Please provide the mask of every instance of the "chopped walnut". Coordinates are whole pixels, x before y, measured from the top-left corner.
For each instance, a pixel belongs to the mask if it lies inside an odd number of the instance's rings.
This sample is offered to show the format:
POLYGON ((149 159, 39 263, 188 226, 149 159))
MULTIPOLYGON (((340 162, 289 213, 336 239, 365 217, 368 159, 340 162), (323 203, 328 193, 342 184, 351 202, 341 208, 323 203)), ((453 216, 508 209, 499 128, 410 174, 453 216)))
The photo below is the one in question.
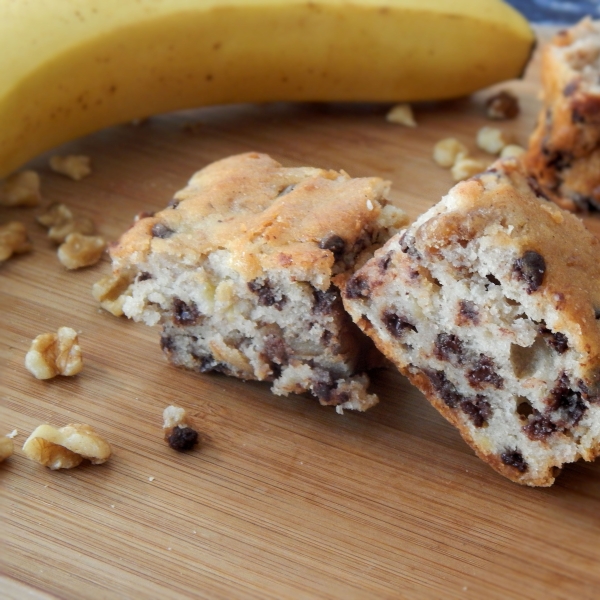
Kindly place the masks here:
POLYGON ((459 158, 453 166, 451 171, 454 181, 461 181, 469 178, 485 170, 488 165, 484 162, 480 160, 467 157, 459 158))
POLYGON ((477 133, 476 142, 478 147, 491 154, 499 154, 504 147, 510 144, 512 140, 509 136, 499 129, 486 126, 483 126, 477 133))
POLYGON ((61 263, 68 269, 72 270, 93 265, 99 261, 103 253, 106 246, 105 240, 100 236, 93 236, 83 235, 79 233, 72 233, 67 236, 65 241, 58 249, 58 257, 61 263))
POLYGON ((468 154, 468 150, 466 146, 454 138, 446 138, 437 142, 434 147, 433 154, 433 158, 436 163, 444 168, 448 168, 452 167, 460 155, 465 156, 468 154))
POLYGON ((387 122, 404 125, 410 127, 416 127, 417 125, 413 113, 411 105, 406 103, 396 104, 387 114, 386 117, 387 122))
POLYGON ((486 101, 486 113, 488 118, 496 120, 503 120, 515 118, 519 114, 520 110, 518 99, 511 92, 505 91, 501 91, 490 98, 486 101))
POLYGON ((38 379, 49 379, 58 375, 69 376, 77 375, 83 368, 81 349, 78 342, 77 332, 70 327, 60 327, 56 333, 48 333, 37 336, 33 341, 30 348, 25 357, 25 367, 38 379))
POLYGON ((123 305, 131 284, 131 278, 124 275, 116 275, 112 274, 102 278, 93 285, 92 290, 93 297, 99 302, 101 307, 115 316, 123 316, 123 305))
POLYGON ((53 171, 66 176, 76 181, 78 181, 90 175, 92 171, 91 166, 91 160, 88 156, 82 155, 74 155, 60 156, 56 155, 51 157, 49 162, 50 166, 53 171))
POLYGON ((0 463, 6 459, 11 456, 14 452, 14 443, 12 438, 8 436, 0 436, 0 463))
POLYGON ((39 175, 34 171, 28 170, 13 174, 6 179, 0 188, 0 206, 12 207, 21 206, 38 206, 41 200, 40 183, 39 175))
POLYGON ((520 156, 525 153, 525 149, 517 144, 509 144, 503 148, 500 153, 500 158, 516 158, 520 156))
POLYGON ((37 221, 42 225, 48 228, 48 236, 54 243, 62 244, 71 233, 79 233, 85 235, 92 235, 95 231, 95 225, 90 219, 86 218, 75 217, 72 212, 65 204, 59 203, 54 203, 48 207, 47 212, 37 217, 37 221))
POLYGON ((101 464, 107 461, 111 454, 111 446, 89 426, 84 424, 70 424, 59 429, 49 425, 41 425, 36 428, 23 445, 23 450, 27 457, 53 470, 77 467, 85 458, 93 464, 101 464))
POLYGON ((196 430, 190 426, 186 412, 183 408, 170 405, 163 412, 163 418, 164 422, 163 427, 165 431, 165 439, 171 448, 177 451, 182 452, 193 449, 194 446, 198 444, 198 434, 196 430))
POLYGON ((13 221, 0 226, 0 262, 8 259, 14 254, 19 254, 27 252, 31 250, 32 246, 27 235, 25 226, 20 222, 13 221))

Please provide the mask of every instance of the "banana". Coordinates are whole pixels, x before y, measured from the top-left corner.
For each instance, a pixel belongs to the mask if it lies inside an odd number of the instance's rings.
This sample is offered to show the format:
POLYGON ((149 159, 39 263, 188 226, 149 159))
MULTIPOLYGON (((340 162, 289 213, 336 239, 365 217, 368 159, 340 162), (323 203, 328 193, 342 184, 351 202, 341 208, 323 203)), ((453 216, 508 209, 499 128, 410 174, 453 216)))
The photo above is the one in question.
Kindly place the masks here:
POLYGON ((6 175, 36 155, 59 144, 110 125, 173 110, 221 103, 280 101, 414 101, 458 97, 503 80, 519 76, 527 62, 535 38, 524 17, 500 0, 199 0, 0 0, 0 178, 6 175))

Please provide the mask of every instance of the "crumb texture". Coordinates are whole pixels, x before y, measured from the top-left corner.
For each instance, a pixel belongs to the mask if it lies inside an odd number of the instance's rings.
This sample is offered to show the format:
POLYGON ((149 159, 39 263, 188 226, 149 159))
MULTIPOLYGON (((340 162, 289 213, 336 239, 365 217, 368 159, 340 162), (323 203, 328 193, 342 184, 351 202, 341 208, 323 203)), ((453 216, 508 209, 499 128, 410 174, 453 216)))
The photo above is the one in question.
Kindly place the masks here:
POLYGON ((404 213, 387 202, 389 183, 377 178, 350 178, 346 173, 310 168, 285 168, 266 155, 251 153, 223 159, 194 174, 186 188, 177 193, 165 211, 142 215, 111 251, 114 272, 111 280, 120 282, 119 312, 150 325, 162 324, 161 346, 173 364, 201 372, 216 371, 241 378, 272 382, 272 391, 277 394, 311 392, 322 404, 364 410, 378 400, 366 391, 368 379, 363 370, 373 364, 373 347, 344 311, 338 290, 332 284, 332 278, 367 260, 374 250, 407 222, 404 213))
POLYGON ((562 465, 580 459, 593 460, 600 450, 600 266, 598 262, 599 243, 575 217, 537 195, 536 187, 516 160, 500 161, 485 173, 455 186, 443 199, 406 230, 388 241, 361 269, 345 280, 344 303, 356 322, 447 419, 457 427, 479 456, 502 474, 521 484, 550 486, 562 465))

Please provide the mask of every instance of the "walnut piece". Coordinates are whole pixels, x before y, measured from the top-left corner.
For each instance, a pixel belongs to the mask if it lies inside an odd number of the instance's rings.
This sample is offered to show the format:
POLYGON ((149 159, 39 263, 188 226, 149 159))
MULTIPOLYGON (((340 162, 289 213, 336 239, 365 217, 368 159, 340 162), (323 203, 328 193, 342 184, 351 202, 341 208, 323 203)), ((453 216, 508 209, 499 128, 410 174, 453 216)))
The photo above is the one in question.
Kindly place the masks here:
POLYGON ((12 438, 7 436, 0 436, 0 462, 2 462, 9 457, 14 453, 14 443, 12 438))
POLYGON ((101 307, 115 316, 123 316, 123 304, 128 295, 131 283, 131 278, 124 275, 117 275, 111 274, 94 283, 92 289, 92 296, 99 302, 101 307))
POLYGON ((77 332, 70 327, 60 327, 56 333, 48 333, 37 336, 33 341, 30 348, 25 357, 25 367, 38 379, 49 379, 58 375, 71 376, 78 374, 83 369, 83 363, 81 349, 79 345, 77 332))
POLYGON ((12 174, 6 179, 0 188, 0 206, 12 207, 33 206, 38 206, 41 200, 40 181, 39 175, 34 171, 28 170, 12 174))
POLYGON ((389 122, 402 125, 409 127, 416 127, 417 125, 412 109, 411 105, 406 103, 403 103, 393 106, 386 116, 386 120, 389 122))
POLYGON ((72 155, 62 156, 56 155, 51 157, 49 162, 50 166, 53 171, 66 176, 76 181, 78 181, 88 176, 92 173, 91 164, 91 160, 88 156, 82 155, 72 155))
POLYGON ((511 92, 505 91, 501 91, 490 98, 486 101, 486 113, 488 118, 496 120, 503 120, 515 118, 519 114, 520 110, 518 99, 511 92))
POLYGON ((65 242, 59 246, 57 254, 60 261, 67 269, 72 270, 93 265, 99 261, 103 253, 106 246, 105 240, 100 236, 90 236, 79 233, 70 233, 66 238, 65 242))
POLYGON ((0 226, 0 262, 7 260, 14 254, 19 254, 27 252, 31 250, 32 246, 27 235, 26 228, 22 222, 13 221, 0 226))
POLYGON ((460 154, 461 155, 465 156, 469 153, 467 147, 455 138, 445 138, 436 143, 433 150, 433 160, 439 165, 445 168, 449 168, 453 166, 460 154))
POLYGON ((55 243, 60 244, 64 242, 69 234, 74 233, 79 233, 85 235, 92 235, 95 231, 95 226, 92 220, 84 217, 75 217, 70 209, 64 203, 55 203, 50 205, 45 213, 37 217, 37 222, 48 229, 48 237, 55 243))
POLYGON ((500 154, 500 158, 516 158, 520 156, 525 153, 525 149, 519 145, 515 144, 508 144, 501 150, 500 154))
POLYGON ((170 405, 163 412, 163 428, 165 432, 165 439, 171 448, 177 451, 182 452, 193 449, 194 446, 198 444, 198 432, 191 426, 186 412, 183 408, 170 405))
POLYGON ((488 165, 483 161, 467 157, 460 157, 455 163, 452 168, 451 171, 454 181, 461 181, 469 178, 485 170, 488 165))
POLYGON ((93 464, 101 464, 107 461, 111 454, 111 448, 108 442, 96 433, 91 426, 83 424, 71 424, 58 429, 50 425, 39 425, 25 442, 23 446, 23 450, 27 457, 53 470, 77 467, 85 458, 93 464))
POLYGON ((477 132, 476 141, 478 147, 491 154, 499 154, 504 147, 510 144, 512 140, 510 136, 509 136, 499 129, 487 126, 484 126, 477 132))

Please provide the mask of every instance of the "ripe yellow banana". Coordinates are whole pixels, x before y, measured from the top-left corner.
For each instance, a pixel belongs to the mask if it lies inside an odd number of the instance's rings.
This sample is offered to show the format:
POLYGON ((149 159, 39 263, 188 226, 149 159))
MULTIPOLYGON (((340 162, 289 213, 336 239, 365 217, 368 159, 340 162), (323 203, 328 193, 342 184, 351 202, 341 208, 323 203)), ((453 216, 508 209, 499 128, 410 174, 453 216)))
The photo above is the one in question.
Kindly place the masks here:
POLYGON ((526 19, 500 0, 0 0, 0 178, 37 154, 70 139, 116 123, 178 109, 219 103, 269 101, 410 101, 458 97, 495 82, 519 76, 527 61, 534 39, 526 19))

